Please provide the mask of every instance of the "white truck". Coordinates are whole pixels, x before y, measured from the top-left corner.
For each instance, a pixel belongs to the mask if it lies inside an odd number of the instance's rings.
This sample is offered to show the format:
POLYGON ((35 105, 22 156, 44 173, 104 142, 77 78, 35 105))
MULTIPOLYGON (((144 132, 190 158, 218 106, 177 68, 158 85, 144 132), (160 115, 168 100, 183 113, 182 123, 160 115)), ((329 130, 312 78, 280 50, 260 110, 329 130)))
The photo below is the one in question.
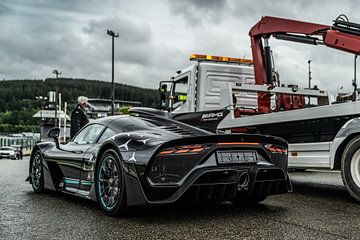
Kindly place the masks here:
POLYGON ((268 134, 281 137, 289 141, 289 168, 300 169, 317 169, 340 170, 345 185, 351 196, 360 202, 360 105, 356 82, 356 68, 353 82, 354 90, 348 99, 340 98, 334 103, 330 102, 329 94, 316 88, 299 89, 296 85, 285 86, 279 82, 278 74, 274 71, 271 53, 268 43, 268 37, 273 36, 280 39, 317 44, 322 43, 329 47, 335 48, 355 54, 355 68, 356 66, 356 54, 360 54, 360 25, 346 21, 342 18, 335 19, 333 27, 322 25, 269 17, 265 17, 249 31, 252 38, 253 60, 194 54, 189 58, 195 62, 190 66, 180 71, 169 81, 160 82, 160 90, 163 109, 169 110, 169 117, 210 130, 232 133, 236 132, 268 134))

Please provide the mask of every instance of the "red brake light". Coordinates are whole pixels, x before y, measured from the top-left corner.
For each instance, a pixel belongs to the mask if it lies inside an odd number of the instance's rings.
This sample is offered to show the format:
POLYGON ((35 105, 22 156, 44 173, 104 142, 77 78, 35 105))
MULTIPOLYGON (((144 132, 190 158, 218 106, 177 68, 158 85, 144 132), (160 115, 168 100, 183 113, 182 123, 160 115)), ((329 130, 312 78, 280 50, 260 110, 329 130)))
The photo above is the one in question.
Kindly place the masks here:
POLYGON ((269 146, 265 146, 267 150, 268 150, 272 153, 274 153, 287 154, 287 149, 279 146, 280 147, 272 145, 271 145, 269 146))
POLYGON ((181 146, 165 149, 159 152, 159 155, 163 155, 182 154, 195 154, 200 153, 206 149, 206 146, 197 144, 198 145, 187 145, 181 146))
POLYGON ((255 142, 220 142, 222 143, 218 143, 216 144, 220 146, 229 145, 259 145, 259 143, 255 142))

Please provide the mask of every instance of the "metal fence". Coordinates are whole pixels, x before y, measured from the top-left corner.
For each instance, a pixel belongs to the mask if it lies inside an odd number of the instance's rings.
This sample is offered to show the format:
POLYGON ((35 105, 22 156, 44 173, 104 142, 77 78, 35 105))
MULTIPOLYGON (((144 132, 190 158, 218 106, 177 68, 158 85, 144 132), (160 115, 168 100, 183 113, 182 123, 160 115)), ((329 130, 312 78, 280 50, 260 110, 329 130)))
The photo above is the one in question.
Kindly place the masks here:
POLYGON ((38 140, 39 139, 34 136, 33 137, 25 136, 21 136, 23 137, 17 136, 0 136, 0 147, 7 146, 17 145, 21 145, 23 150, 23 154, 25 155, 30 154, 32 149, 36 144, 38 140))

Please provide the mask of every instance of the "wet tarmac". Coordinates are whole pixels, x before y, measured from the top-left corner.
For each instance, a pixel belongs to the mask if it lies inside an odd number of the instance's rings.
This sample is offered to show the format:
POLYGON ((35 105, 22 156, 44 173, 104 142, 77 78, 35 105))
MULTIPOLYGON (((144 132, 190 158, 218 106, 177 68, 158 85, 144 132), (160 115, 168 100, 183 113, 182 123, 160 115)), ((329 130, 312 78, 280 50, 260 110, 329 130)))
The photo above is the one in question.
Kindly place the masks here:
POLYGON ((202 205, 154 207, 142 207, 130 209, 128 215, 118 218, 107 217, 100 209, 96 203, 64 194, 51 192, 44 194, 35 194, 29 184, 24 181, 27 175, 28 167, 28 160, 1 160, 0 161, 0 239, 360 239, 360 204, 356 202, 347 194, 339 173, 319 172, 302 172, 290 173, 294 189, 293 193, 268 197, 263 203, 252 206, 245 206, 237 207, 229 203, 202 205))

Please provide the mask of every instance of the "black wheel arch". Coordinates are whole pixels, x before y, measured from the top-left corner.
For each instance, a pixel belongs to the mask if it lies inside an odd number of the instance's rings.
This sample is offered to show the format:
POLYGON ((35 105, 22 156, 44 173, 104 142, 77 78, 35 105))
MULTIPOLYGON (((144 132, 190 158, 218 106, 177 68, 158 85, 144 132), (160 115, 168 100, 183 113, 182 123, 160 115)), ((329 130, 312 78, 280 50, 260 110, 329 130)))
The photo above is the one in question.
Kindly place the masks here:
MULTIPOLYGON (((39 146, 37 144, 32 150, 30 157, 29 164, 29 166, 28 173, 30 177, 31 171, 32 161, 33 161, 35 154, 39 151, 40 151, 42 155, 42 152, 39 146)), ((29 177, 30 185, 32 182, 31 177, 30 179, 29 177)))
POLYGON ((104 152, 110 149, 112 149, 117 152, 118 156, 119 154, 121 164, 123 165, 123 157, 120 151, 119 150, 118 146, 113 142, 112 141, 108 141, 103 144, 99 150, 96 158, 95 171, 95 175, 96 173, 100 159, 104 152))
POLYGON ((344 140, 337 149, 335 154, 334 165, 334 170, 340 170, 341 168, 341 164, 342 156, 344 152, 345 149, 350 142, 355 138, 359 136, 360 136, 360 132, 355 132, 357 133, 353 133, 346 137, 344 140))

